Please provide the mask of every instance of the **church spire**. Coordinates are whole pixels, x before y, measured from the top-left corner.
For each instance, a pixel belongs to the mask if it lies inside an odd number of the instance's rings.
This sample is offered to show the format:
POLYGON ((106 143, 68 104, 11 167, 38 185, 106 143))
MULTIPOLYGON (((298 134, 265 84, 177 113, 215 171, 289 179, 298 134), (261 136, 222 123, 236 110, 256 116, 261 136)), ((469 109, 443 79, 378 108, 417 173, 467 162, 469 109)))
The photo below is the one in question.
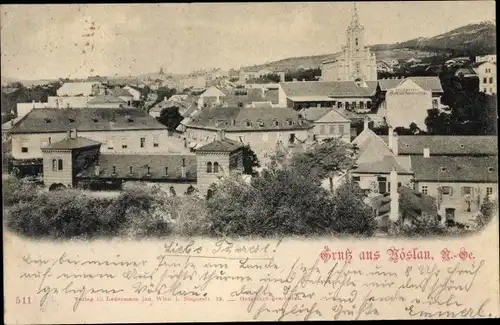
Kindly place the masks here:
POLYGON ((359 26, 359 18, 356 3, 354 3, 353 6, 353 14, 351 22, 351 27, 355 27, 359 26))

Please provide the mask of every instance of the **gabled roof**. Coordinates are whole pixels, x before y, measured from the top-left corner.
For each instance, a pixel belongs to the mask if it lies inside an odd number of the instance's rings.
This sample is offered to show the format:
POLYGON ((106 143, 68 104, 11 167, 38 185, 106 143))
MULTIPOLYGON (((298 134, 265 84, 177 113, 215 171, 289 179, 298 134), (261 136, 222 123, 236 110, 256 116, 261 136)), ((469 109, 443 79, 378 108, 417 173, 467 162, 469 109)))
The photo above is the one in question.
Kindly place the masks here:
POLYGON ((406 136, 398 136, 398 153, 401 155, 423 155, 424 148, 430 148, 430 156, 437 155, 497 155, 498 153, 497 136, 462 136, 424 135, 406 136))
POLYGON ((369 129, 364 129, 353 142, 360 150, 356 165, 358 166, 352 172, 365 173, 381 173, 385 174, 390 173, 394 168, 398 173, 411 174, 411 170, 406 166, 401 163, 401 160, 394 156, 393 152, 388 147, 384 140, 369 129))
POLYGON ((332 108, 325 107, 313 108, 304 108, 299 112, 303 117, 309 121, 316 122, 325 122, 323 123, 332 122, 350 122, 350 120, 346 118, 332 108))
POLYGON ((130 92, 125 89, 118 87, 116 87, 111 90, 112 94, 118 97, 132 97, 132 94, 130 92))
POLYGON ((382 91, 385 91, 396 87, 402 83, 406 80, 409 79, 416 83, 420 87, 427 91, 431 91, 436 93, 443 92, 442 86, 439 77, 429 76, 431 77, 410 77, 403 79, 382 79, 378 80, 378 82, 382 91))
POLYGON ((481 182, 494 183, 498 182, 498 156, 486 156, 482 157, 464 156, 431 156, 427 158, 420 156, 411 156, 411 163, 414 174, 415 180, 420 181, 445 182, 449 181, 460 182, 481 182))
POLYGON ((142 110, 133 108, 117 108, 119 109, 99 108, 66 109, 44 108, 35 109, 30 112, 12 128, 11 134, 30 133, 63 132, 75 128, 79 131, 104 131, 127 130, 162 130, 167 128, 142 110))
MULTIPOLYGON (((127 103, 122 99, 114 95, 108 94, 106 95, 100 95, 95 97, 88 101, 88 104, 121 104, 126 105, 127 103)), ((126 95, 130 97, 130 94, 126 95)))
POLYGON ((78 149, 96 146, 100 146, 102 142, 100 142, 83 137, 77 137, 75 138, 66 138, 57 142, 47 145, 41 149, 43 150, 41 151, 53 149, 66 150, 78 149))
POLYGON ((207 151, 212 152, 233 152, 243 147, 244 145, 243 143, 239 142, 229 139, 224 139, 220 140, 216 140, 201 147, 195 150, 198 152, 203 152, 207 151))
POLYGON ((372 96, 376 93, 377 81, 366 81, 367 87, 358 86, 354 81, 300 81, 298 82, 283 82, 279 84, 283 89, 287 97, 300 96, 317 96, 340 97, 365 97, 372 96))
POLYGON ((197 174, 197 159, 195 155, 151 155, 107 154, 101 154, 98 161, 94 162, 93 164, 77 174, 77 177, 86 178, 95 177, 95 173, 96 165, 99 165, 99 177, 106 178, 123 178, 142 179, 146 180, 150 179, 161 180, 181 180, 181 173, 182 161, 184 160, 186 171, 186 176, 185 180, 196 180, 197 174), (150 166, 150 172, 151 176, 147 175, 148 170, 146 166, 150 166), (116 177, 113 174, 113 166, 115 166, 116 177), (133 175, 130 175, 130 167, 132 167, 133 175), (168 175, 165 174, 165 168, 168 168, 168 175))

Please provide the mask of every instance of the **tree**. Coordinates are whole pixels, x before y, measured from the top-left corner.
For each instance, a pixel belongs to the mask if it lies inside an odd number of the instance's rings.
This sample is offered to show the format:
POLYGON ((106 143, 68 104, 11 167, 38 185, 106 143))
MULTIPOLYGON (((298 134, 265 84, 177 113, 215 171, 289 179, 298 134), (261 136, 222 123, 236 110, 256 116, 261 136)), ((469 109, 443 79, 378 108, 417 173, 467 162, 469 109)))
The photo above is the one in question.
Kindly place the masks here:
POLYGON ((295 154, 292 158, 292 166, 300 173, 304 175, 308 175, 317 181, 321 182, 323 179, 328 178, 329 182, 330 191, 333 192, 333 178, 352 168, 356 160, 357 148, 350 144, 348 144, 337 138, 329 138, 307 150, 307 152, 295 154))
POLYGON ((171 107, 167 107, 162 110, 160 116, 157 118, 160 123, 166 126, 167 126, 168 130, 171 131, 175 130, 183 119, 182 115, 179 112, 179 108, 176 106, 169 106, 171 107))
POLYGON ((243 164, 244 174, 250 175, 254 174, 254 168, 256 167, 260 167, 260 163, 258 158, 254 151, 249 147, 251 146, 245 146, 243 149, 243 164))

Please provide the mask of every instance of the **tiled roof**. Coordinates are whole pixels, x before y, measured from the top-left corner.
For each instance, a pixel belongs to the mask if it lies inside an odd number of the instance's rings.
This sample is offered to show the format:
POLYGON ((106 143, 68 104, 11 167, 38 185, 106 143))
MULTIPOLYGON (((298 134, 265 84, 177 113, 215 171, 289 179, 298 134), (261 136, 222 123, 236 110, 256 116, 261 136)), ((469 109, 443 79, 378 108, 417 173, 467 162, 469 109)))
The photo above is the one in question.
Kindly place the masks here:
POLYGON ((255 88, 257 89, 237 89, 229 91, 227 95, 223 98, 220 99, 225 105, 230 106, 238 106, 239 103, 242 103, 243 105, 250 104, 253 102, 257 102, 266 101, 266 98, 261 89, 255 88), (241 94, 245 91, 246 93, 241 94))
POLYGON ((473 157, 471 156, 431 156, 428 158, 421 156, 411 156, 411 162, 412 168, 414 172, 414 176, 417 181, 436 181, 444 182, 451 181, 460 182, 489 182, 494 183, 498 182, 498 156, 473 157))
POLYGON ((265 93, 265 101, 269 101, 273 104, 278 104, 279 102, 279 93, 278 89, 267 89, 265 93))
POLYGON ((92 94, 92 87, 97 84, 100 84, 100 82, 94 82, 74 82, 64 83, 57 91, 58 96, 75 96, 82 95, 86 96, 92 94))
POLYGON ((408 79, 411 80, 426 91, 439 92, 443 92, 442 86, 439 77, 432 76, 428 77, 409 77, 405 79, 382 79, 378 81, 381 89, 383 91, 394 88, 403 82, 408 79))
MULTIPOLYGON (((126 103, 124 100, 114 95, 108 94, 107 95, 103 95, 97 96, 88 101, 88 104, 121 104, 125 105, 126 103)), ((130 94, 127 95, 130 96, 130 94)))
POLYGON ((369 129, 362 132, 353 142, 359 147, 360 151, 356 164, 357 167, 352 172, 365 173, 389 173, 394 169, 399 173, 411 174, 409 167, 403 165, 401 159, 397 159, 382 138, 378 136, 369 129))
POLYGON ((187 126, 202 128, 204 127, 217 128, 222 128, 229 131, 247 131, 251 130, 255 131, 268 130, 310 129, 314 126, 307 121, 300 119, 298 113, 291 108, 269 107, 210 107, 202 110, 187 126))
POLYGON ((243 147, 245 145, 241 143, 230 139, 224 139, 220 140, 216 140, 201 147, 195 150, 197 151, 201 151, 222 152, 233 152, 243 147))
POLYGON ((128 91, 125 89, 118 87, 116 87, 111 90, 111 91, 115 96, 120 97, 132 97, 132 94, 128 91))
POLYGON ((47 149, 77 149, 89 147, 94 146, 101 145, 101 142, 96 141, 83 137, 79 137, 75 138, 66 138, 57 142, 48 145, 42 148, 42 150, 47 149))
POLYGON ((317 96, 315 95, 334 97, 365 97, 374 95, 377 87, 377 82, 367 82, 367 87, 360 87, 353 81, 310 81, 304 82, 301 81, 297 82, 289 82, 279 83, 285 92, 287 97, 294 96, 317 96))
POLYGON ((309 121, 318 121, 319 119, 326 118, 325 120, 322 120, 322 122, 347 122, 351 121, 333 109, 331 108, 325 107, 313 108, 304 108, 299 112, 303 117, 309 121))
MULTIPOLYGON (((99 157, 99 176, 105 178, 125 178, 136 179, 141 178, 145 180, 151 179, 164 180, 181 180, 181 173, 182 159, 184 159, 186 170, 186 180, 195 180, 197 176, 197 159, 195 155, 129 155, 101 154, 99 157), (150 166, 150 172, 151 176, 147 176, 148 170, 146 166, 150 166), (133 169, 133 176, 129 175, 131 165, 133 169), (115 166, 116 176, 113 176, 113 166, 115 166), (165 168, 168 167, 168 176, 165 175, 165 168)), ((95 176, 95 167, 97 163, 93 164, 79 173, 77 177, 87 178, 95 176)))
POLYGON ((2 124, 2 131, 7 131, 12 129, 14 125, 15 125, 24 117, 20 116, 22 117, 17 117, 6 122, 2 124))
POLYGON ((398 153, 401 155, 423 155, 424 148, 430 148, 430 155, 497 155, 498 151, 497 140, 497 136, 458 136, 426 135, 417 136, 398 136, 398 153))
POLYGON ((167 128, 141 109, 122 108, 117 109, 99 108, 65 109, 43 108, 32 110, 17 124, 12 128, 11 133, 34 133, 57 132, 64 132, 74 128, 80 131, 102 131, 125 130, 146 130, 151 129, 162 130, 167 128))

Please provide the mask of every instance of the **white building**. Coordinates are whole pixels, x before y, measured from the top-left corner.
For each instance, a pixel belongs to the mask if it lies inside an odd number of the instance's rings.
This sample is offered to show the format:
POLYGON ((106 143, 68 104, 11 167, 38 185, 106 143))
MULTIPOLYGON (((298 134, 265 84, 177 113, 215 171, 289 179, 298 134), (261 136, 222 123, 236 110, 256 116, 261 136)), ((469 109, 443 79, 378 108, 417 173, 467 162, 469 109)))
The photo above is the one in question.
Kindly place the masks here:
POLYGON ((333 60, 323 62, 321 67, 322 73, 321 80, 326 81, 357 81, 355 80, 372 81, 377 80, 377 67, 375 54, 371 52, 369 48, 365 47, 364 28, 360 23, 356 7, 354 4, 354 11, 352 19, 347 31, 346 44, 343 46, 341 55, 333 60))
POLYGON ((487 94, 495 94, 497 85, 496 70, 496 64, 488 61, 486 61, 477 63, 472 66, 477 75, 479 79, 479 91, 483 92, 487 94))
POLYGON ((492 55, 476 56, 475 60, 477 62, 475 63, 488 62, 496 64, 496 56, 495 54, 490 54, 492 55))

